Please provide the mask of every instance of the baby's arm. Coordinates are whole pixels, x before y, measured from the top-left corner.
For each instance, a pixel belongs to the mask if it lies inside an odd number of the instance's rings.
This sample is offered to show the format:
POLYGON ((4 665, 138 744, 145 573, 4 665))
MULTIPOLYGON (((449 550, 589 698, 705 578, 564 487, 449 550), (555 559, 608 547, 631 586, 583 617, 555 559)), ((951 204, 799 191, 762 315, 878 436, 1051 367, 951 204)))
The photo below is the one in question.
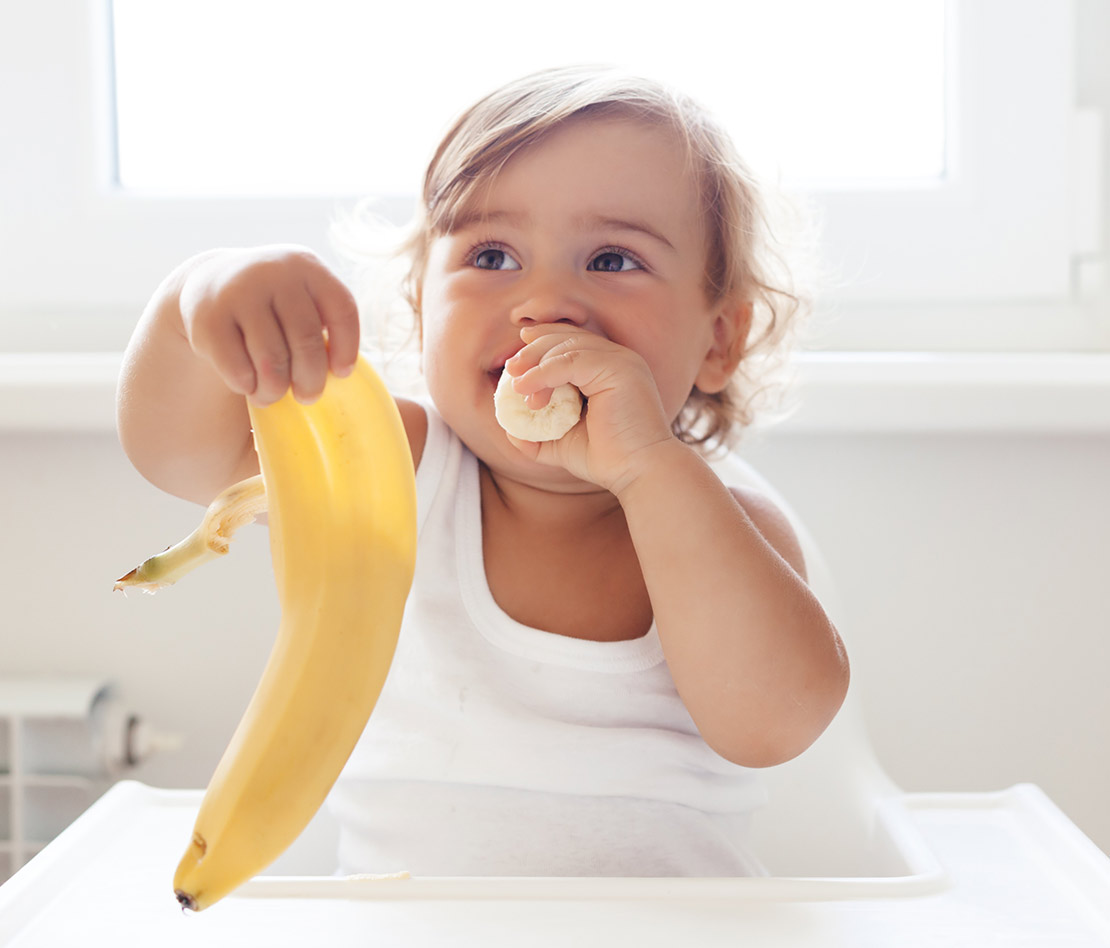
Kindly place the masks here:
POLYGON ((749 766, 768 766, 790 759, 805 750, 827 726, 842 703, 848 682, 848 663, 838 634, 804 581, 804 564, 795 536, 783 516, 769 501, 754 494, 729 491, 693 449, 671 438, 642 456, 639 475, 629 482, 619 495, 649 592, 662 644, 677 688, 705 740, 724 757, 749 766))
POLYGON ((223 488, 258 471, 244 394, 260 404, 272 403, 291 387, 296 396, 309 402, 320 394, 328 370, 346 375, 356 358, 359 330, 357 307, 347 288, 311 252, 295 247, 278 246, 245 250, 214 250, 187 260, 162 282, 145 310, 125 353, 117 401, 117 421, 122 446, 137 470, 167 492, 205 504, 223 488))
POLYGON ((644 360, 629 350, 585 331, 547 325, 521 333, 528 346, 506 366, 526 396, 563 383, 575 384, 589 400, 584 419, 560 440, 540 444, 516 442, 522 451, 540 462, 556 464, 611 491, 621 503, 650 598, 658 632, 677 689, 705 741, 724 757, 747 766, 768 766, 790 759, 805 750, 827 726, 842 703, 848 683, 848 664, 839 636, 806 583, 802 557, 795 536, 781 513, 768 501, 752 494, 729 491, 697 452, 673 436, 653 378, 644 360))

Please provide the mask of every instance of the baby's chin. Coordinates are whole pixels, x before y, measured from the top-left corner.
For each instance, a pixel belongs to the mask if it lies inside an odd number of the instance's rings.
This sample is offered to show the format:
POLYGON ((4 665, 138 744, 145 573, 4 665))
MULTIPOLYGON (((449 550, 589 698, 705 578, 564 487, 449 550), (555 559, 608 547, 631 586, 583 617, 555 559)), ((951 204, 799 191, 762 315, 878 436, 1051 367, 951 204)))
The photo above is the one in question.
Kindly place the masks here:
POLYGON ((570 495, 583 495, 604 491, 601 487, 589 481, 579 478, 560 466, 541 462, 534 459, 512 443, 507 435, 498 427, 495 444, 467 446, 477 457, 481 465, 489 470, 497 484, 515 484, 555 494, 570 495))
POLYGON ((564 469, 531 461, 525 458, 522 465, 518 463, 507 463, 501 466, 487 465, 499 490, 510 483, 549 494, 570 497, 584 497, 588 495, 610 493, 594 483, 582 480, 572 475, 564 469))

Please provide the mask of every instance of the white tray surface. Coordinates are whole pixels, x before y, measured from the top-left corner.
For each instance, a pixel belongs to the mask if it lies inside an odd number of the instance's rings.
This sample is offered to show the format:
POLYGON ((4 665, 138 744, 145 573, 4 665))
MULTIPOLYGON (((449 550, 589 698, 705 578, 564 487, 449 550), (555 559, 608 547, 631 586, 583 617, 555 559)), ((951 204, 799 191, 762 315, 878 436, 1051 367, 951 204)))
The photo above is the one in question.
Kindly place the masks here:
POLYGON ((906 811, 942 869, 933 875, 870 879, 582 879, 415 878, 384 881, 315 877, 260 877, 205 912, 185 915, 174 900, 170 879, 191 831, 201 792, 161 790, 123 781, 0 890, 0 948, 37 948, 157 945, 161 948, 329 945, 481 946, 485 948, 636 944, 639 948, 718 945, 801 946, 921 945, 972 946, 1015 944, 1059 948, 1110 947, 1110 861, 1034 787, 1020 786, 1001 793, 905 795, 906 811))

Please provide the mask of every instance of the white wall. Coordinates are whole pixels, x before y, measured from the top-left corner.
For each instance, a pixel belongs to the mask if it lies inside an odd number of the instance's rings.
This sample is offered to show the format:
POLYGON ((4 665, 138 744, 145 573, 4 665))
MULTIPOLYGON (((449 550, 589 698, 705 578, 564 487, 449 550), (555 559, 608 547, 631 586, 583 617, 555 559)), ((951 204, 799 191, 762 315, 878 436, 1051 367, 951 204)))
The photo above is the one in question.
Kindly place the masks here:
POLYGON ((150 554, 185 536, 199 521, 200 508, 161 494, 134 473, 112 434, 31 434, 0 435, 0 517, 3 539, 0 554, 0 593, 5 605, 0 621, 0 675, 41 674, 103 677, 115 683, 122 697, 149 721, 186 738, 182 752, 158 759, 135 776, 168 786, 204 786, 254 687, 276 631, 279 615, 269 564, 268 538, 264 529, 247 530, 236 543, 235 556, 193 576, 189 586, 154 595, 112 593, 113 581, 150 554))
POLYGON ((897 784, 911 790, 994 789, 1028 781, 1040 784, 1106 851, 1110 847, 1110 687, 1110 608, 1105 595, 1110 559, 1110 505, 1105 501, 1110 463, 1110 437, 909 435, 774 437, 749 449, 749 457, 784 491, 812 531, 830 563, 843 596, 854 674, 878 754, 897 784))
MULTIPOLYGON (((780 433, 754 439, 747 456, 781 489, 813 531, 841 585, 855 679, 881 760, 905 789, 988 790, 1026 781, 1039 783, 1100 846, 1110 852, 1110 687, 1110 608, 1106 594, 1110 547, 1110 506, 1106 502, 1110 438, 955 435, 827 435, 780 433)), ((0 592, 6 605, 0 624, 0 668, 4 673, 97 674, 112 678, 132 705, 156 724, 186 736, 182 751, 150 760, 135 776, 161 786, 203 786, 258 677, 278 623, 265 530, 250 527, 228 557, 156 596, 112 594, 111 582, 145 556, 192 529, 200 509, 160 494, 134 474, 110 434, 10 434, 0 436, 0 592)))

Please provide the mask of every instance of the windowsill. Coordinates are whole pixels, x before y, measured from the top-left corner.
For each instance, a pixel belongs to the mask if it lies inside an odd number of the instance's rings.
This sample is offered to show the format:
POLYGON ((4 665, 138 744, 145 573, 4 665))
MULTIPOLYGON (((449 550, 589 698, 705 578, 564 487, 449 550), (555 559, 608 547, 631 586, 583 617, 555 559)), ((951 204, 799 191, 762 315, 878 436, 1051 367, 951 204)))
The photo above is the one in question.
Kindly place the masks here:
MULTIPOLYGON (((876 352, 810 352, 797 357, 796 411, 773 427, 774 436, 829 433, 972 432, 1052 434, 1110 432, 1110 353, 969 354, 876 352)), ((121 357, 119 353, 0 353, 0 432, 110 432, 114 430, 114 398, 121 357)))
POLYGON ((833 432, 981 432, 1045 434, 1110 432, 1110 353, 1013 353, 809 352, 798 358, 797 410, 777 427, 783 434, 833 432))

